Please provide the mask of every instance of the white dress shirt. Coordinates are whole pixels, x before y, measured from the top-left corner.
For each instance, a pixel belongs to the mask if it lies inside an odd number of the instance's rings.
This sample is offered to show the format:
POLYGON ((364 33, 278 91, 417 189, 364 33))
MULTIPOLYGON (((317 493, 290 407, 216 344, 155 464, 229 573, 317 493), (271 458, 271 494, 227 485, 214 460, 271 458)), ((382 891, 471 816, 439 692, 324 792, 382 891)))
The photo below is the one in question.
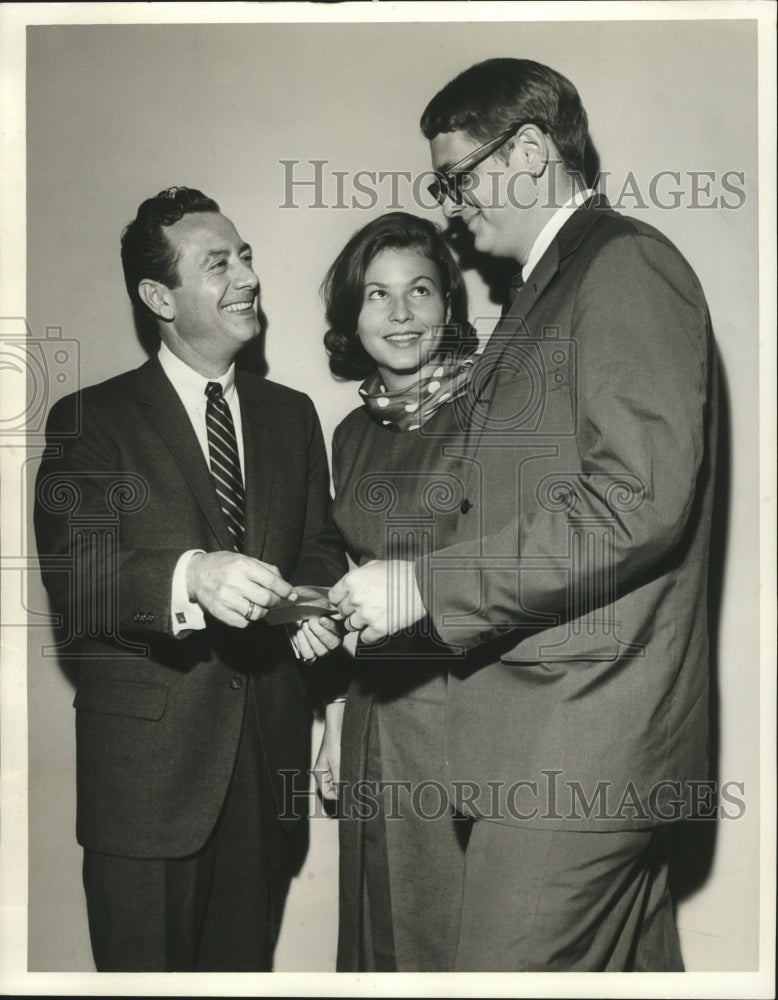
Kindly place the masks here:
MULTIPOLYGON (((229 407, 235 428, 241 471, 245 478, 244 452, 241 417, 238 396, 235 386, 235 367, 234 362, 225 374, 217 378, 205 378, 174 355, 162 342, 158 355, 161 366, 180 399, 188 415, 207 464, 209 465, 209 454, 206 421, 207 398, 205 394, 206 385, 210 382, 219 382, 222 386, 222 394, 229 407)), ((186 584, 186 573, 190 559, 194 554, 204 550, 187 550, 179 559, 174 572, 172 584, 171 609, 173 635, 206 627, 203 612, 198 603, 189 600, 186 584)))
POLYGON ((583 189, 577 191, 573 197, 555 212, 541 230, 532 246, 527 261, 522 269, 523 281, 527 281, 531 273, 558 233, 572 215, 594 192, 589 189, 583 189))
MULTIPOLYGON (((572 215, 594 192, 589 189, 578 190, 571 199, 558 209, 542 228, 532 246, 526 263, 522 269, 522 278, 525 284, 531 273, 558 233, 572 215)), ((475 353, 480 356, 485 350, 487 341, 483 341, 475 353)))

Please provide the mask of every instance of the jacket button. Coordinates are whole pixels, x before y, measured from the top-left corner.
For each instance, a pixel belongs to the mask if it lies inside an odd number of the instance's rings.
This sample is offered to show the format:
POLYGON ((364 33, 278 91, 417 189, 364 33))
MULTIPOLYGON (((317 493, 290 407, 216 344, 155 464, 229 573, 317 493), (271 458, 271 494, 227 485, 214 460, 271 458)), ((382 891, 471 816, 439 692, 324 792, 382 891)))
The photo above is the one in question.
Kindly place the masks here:
POLYGON ((492 637, 491 633, 489 632, 482 632, 480 635, 480 639, 484 642, 485 642, 489 641, 492 637))
POLYGON ((466 515, 472 508, 472 504, 467 498, 462 501, 460 508, 461 514, 466 515))
POLYGON ((237 691, 241 689, 243 685, 243 680, 240 676, 235 676, 230 679, 230 688, 235 691, 237 691))

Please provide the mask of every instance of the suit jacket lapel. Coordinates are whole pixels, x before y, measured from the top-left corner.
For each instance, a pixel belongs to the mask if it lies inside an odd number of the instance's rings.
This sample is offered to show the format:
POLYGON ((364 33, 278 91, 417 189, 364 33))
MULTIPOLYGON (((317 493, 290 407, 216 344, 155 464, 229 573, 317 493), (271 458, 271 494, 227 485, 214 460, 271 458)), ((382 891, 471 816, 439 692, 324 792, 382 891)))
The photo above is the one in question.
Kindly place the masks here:
MULTIPOLYGON (((528 343, 532 335, 525 318, 534 304, 559 270, 559 249, 555 240, 533 270, 529 281, 518 291, 505 314, 501 318, 487 344, 478 367, 483 366, 483 373, 474 383, 481 387, 477 399, 472 400, 473 416, 468 422, 468 431, 466 439, 466 450, 469 457, 475 457, 488 424, 487 410, 496 379, 511 368, 517 369, 518 357, 503 365, 504 355, 510 346, 520 340, 528 343)), ((527 391, 528 385, 527 380, 516 380, 516 392, 527 391)), ((470 476, 476 465, 470 462, 470 476)))
POLYGON ((268 524, 273 470, 272 454, 273 431, 270 414, 261 393, 250 391, 242 372, 236 371, 236 384, 240 404, 244 451, 244 473, 246 504, 245 552, 260 558, 264 548, 268 524))
POLYGON ((529 334, 524 319, 533 307, 557 273, 562 261, 577 250, 585 237, 600 218, 600 211, 610 209, 606 199, 603 195, 594 195, 572 214, 536 265, 527 281, 515 297, 497 329, 505 333, 529 334))
POLYGON ((509 335, 529 336, 529 332, 524 319, 559 270, 560 258, 560 251, 558 243, 554 241, 534 268, 528 280, 517 293, 499 324, 495 332, 502 335, 497 339, 503 353, 509 335))
POLYGON ((533 307, 557 274, 564 259, 576 251, 591 229, 599 221, 601 210, 610 210, 607 200, 603 195, 592 195, 566 222, 532 271, 528 280, 516 294, 507 311, 500 320, 485 349, 480 363, 491 376, 479 379, 479 384, 486 385, 480 418, 470 422, 471 429, 467 438, 467 455, 475 456, 488 421, 484 419, 483 409, 492 390, 490 385, 499 374, 503 357, 509 346, 519 338, 528 340, 535 336, 525 320, 533 307))
POLYGON ((213 485, 212 478, 190 420, 175 390, 165 375, 156 356, 138 369, 136 387, 138 400, 147 410, 149 418, 189 486, 193 497, 200 507, 221 548, 232 551, 233 545, 213 485))

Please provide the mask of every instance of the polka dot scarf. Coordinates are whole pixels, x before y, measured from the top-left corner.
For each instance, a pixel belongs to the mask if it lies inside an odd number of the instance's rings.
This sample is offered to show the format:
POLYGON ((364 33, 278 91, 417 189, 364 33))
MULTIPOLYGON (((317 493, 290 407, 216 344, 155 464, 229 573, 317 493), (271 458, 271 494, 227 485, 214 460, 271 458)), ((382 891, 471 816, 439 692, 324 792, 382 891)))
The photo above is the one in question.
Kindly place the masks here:
POLYGON ((449 355, 428 364, 420 370, 418 381, 403 390, 387 391, 381 382, 377 371, 360 386, 359 391, 372 418, 378 423, 396 432, 405 432, 419 429, 440 406, 464 394, 476 359, 472 357, 455 359, 449 355))

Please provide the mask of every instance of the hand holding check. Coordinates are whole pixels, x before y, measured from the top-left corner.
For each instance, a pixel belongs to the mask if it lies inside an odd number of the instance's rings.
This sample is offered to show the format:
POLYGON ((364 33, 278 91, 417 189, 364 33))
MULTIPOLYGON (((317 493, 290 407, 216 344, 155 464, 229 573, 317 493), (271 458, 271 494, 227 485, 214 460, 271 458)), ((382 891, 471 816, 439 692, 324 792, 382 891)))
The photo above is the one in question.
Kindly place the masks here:
POLYGON ((244 628, 252 622, 267 616, 268 612, 283 600, 295 600, 293 586, 282 578, 277 567, 246 555, 227 551, 194 553, 187 567, 186 583, 189 598, 199 604, 202 609, 226 624, 238 628, 244 628))
POLYGON ((297 655, 303 662, 309 663, 335 649, 343 641, 343 633, 337 608, 328 600, 326 588, 313 586, 299 586, 295 588, 294 600, 290 597, 282 601, 267 613, 266 620, 269 625, 286 624, 289 629, 290 639, 297 655))
POLYGON ((346 630, 360 632, 360 640, 367 644, 374 644, 386 636, 401 631, 423 618, 426 612, 415 578, 414 562, 397 560, 387 561, 373 560, 347 573, 329 592, 329 599, 343 616, 346 630))

